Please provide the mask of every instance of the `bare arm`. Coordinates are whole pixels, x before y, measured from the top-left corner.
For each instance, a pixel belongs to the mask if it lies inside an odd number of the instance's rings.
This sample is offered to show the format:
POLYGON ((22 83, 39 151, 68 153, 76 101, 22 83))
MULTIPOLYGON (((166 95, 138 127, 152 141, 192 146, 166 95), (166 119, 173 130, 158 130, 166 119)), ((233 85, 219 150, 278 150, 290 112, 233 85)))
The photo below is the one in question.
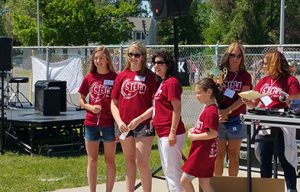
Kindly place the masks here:
POLYGON ((171 103, 173 107, 172 118, 171 131, 170 129, 169 138, 168 136, 170 146, 172 146, 176 144, 176 135, 177 129, 179 122, 181 114, 181 101, 176 99, 174 100, 172 100, 171 103))
POLYGON ((188 133, 188 137, 189 137, 191 141, 200 140, 207 140, 215 138, 218 136, 218 132, 217 131, 213 129, 209 129, 207 132, 199 134, 194 134, 189 131, 188 133))
POLYGON ((118 100, 114 99, 112 99, 111 102, 111 111, 115 121, 117 124, 121 132, 124 132, 129 131, 126 124, 123 121, 120 116, 120 114, 118 106, 118 100))
POLYGON ((80 106, 87 110, 88 110, 95 114, 99 113, 101 110, 101 106, 99 105, 89 105, 91 104, 87 103, 86 98, 86 96, 82 94, 80 94, 79 100, 80 106))
POLYGON ((151 107, 142 114, 139 116, 135 118, 128 124, 128 128, 131 130, 133 130, 140 124, 144 121, 152 117, 153 109, 153 107, 151 107))
MULTIPOLYGON (((244 104, 242 100, 241 99, 240 97, 239 99, 238 99, 230 106, 225 109, 219 111, 219 113, 220 121, 224 121, 228 120, 228 115, 232 113, 233 111, 237 109, 242 105, 244 104)), ((250 86, 243 86, 242 88, 242 92, 247 91, 251 90, 250 89, 250 86)))

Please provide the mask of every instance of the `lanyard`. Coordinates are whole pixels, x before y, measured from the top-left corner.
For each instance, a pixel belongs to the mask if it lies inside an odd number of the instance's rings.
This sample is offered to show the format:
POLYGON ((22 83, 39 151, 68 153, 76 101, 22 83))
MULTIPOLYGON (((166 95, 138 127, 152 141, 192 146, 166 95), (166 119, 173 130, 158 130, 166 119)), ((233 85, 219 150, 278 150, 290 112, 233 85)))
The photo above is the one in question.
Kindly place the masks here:
POLYGON ((273 86, 277 81, 279 78, 279 76, 273 83, 272 79, 273 80, 271 77, 271 83, 269 88, 267 92, 268 95, 269 93, 273 87, 273 86))

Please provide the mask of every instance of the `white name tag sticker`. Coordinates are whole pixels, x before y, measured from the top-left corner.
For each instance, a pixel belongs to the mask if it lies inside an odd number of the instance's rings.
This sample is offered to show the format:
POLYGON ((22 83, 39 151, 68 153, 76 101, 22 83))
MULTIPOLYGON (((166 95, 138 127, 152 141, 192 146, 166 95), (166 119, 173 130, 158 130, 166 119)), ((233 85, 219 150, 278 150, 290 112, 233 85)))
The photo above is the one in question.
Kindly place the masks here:
POLYGON ((224 95, 230 98, 233 98, 234 94, 235 96, 235 91, 227 88, 224 93, 224 95))
POLYGON ((114 82, 114 80, 104 80, 104 85, 113 86, 114 82))
POLYGON ((259 99, 263 102, 263 103, 266 107, 267 106, 272 103, 272 99, 267 95, 268 96, 265 96, 259 99))
POLYGON ((135 76, 134 80, 136 81, 140 81, 144 82, 145 80, 145 76, 135 76))

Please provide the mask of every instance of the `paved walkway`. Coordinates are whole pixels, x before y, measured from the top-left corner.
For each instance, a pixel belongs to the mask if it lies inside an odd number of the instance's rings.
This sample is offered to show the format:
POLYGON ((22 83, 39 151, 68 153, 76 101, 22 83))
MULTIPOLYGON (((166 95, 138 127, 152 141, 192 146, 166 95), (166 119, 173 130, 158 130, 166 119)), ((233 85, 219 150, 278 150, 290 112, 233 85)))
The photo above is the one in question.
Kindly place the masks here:
MULTIPOLYGON (((161 179, 153 178, 152 182, 152 191, 155 192, 168 192, 165 181, 161 179)), ((83 187, 74 188, 66 189, 60 189, 53 192, 89 192, 88 186, 83 187)), ((121 192, 126 190, 124 190, 125 186, 125 181, 120 181, 122 182, 116 182, 114 186, 114 192, 121 192)), ((101 192, 105 191, 105 184, 98 184, 97 187, 97 191, 101 192)), ((246 171, 240 170, 239 172, 239 176, 242 177, 246 177, 246 171)), ((198 181, 195 179, 193 183, 195 187, 196 191, 198 191, 198 181)), ((255 172, 253 172, 252 175, 254 177, 259 177, 259 174, 255 172)), ((140 187, 134 192, 142 192, 142 187, 140 187)), ((300 188, 300 179, 298 179, 298 187, 297 185, 298 191, 300 188)), ((224 172, 225 176, 227 174, 227 170, 225 170, 224 172)), ((136 184, 139 183, 139 180, 137 180, 136 184)), ((280 175, 279 178, 282 178, 280 175)))

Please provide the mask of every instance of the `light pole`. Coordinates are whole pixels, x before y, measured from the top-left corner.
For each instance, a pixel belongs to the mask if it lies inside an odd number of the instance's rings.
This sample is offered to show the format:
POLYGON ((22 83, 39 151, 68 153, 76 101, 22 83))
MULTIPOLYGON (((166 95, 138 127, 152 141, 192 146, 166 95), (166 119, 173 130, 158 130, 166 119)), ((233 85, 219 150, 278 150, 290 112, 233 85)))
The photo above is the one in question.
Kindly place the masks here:
POLYGON ((39 0, 37 0, 37 46, 40 47, 40 23, 39 8, 39 0))
POLYGON ((285 0, 281 0, 280 15, 280 37, 279 42, 280 40, 280 45, 283 45, 284 43, 284 28, 285 12, 285 0))

